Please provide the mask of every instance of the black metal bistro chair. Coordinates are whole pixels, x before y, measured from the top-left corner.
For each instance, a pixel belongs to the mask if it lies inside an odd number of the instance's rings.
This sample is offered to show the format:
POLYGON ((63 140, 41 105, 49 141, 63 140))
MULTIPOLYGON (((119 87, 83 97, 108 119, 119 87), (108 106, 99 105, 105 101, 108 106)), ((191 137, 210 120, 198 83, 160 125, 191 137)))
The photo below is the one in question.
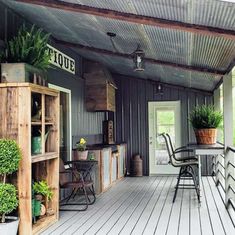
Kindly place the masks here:
POLYGON ((64 163, 62 159, 60 159, 60 174, 59 181, 61 189, 70 189, 71 191, 68 197, 60 201, 60 211, 84 211, 89 207, 87 206, 94 203, 96 199, 95 192, 91 175, 91 171, 96 161, 90 162, 92 161, 70 161, 64 163), (83 207, 72 207, 70 207, 75 205, 83 207), (80 196, 84 196, 82 200, 80 196), (78 199, 76 198, 78 195, 78 199))
POLYGON ((194 150, 187 147, 188 146, 183 146, 176 148, 174 148, 170 135, 168 133, 164 133, 168 139, 172 152, 176 153, 172 156, 174 157, 176 161, 182 161, 193 160, 197 160, 197 157, 195 156, 190 155, 195 152, 194 151, 194 150), (177 156, 177 153, 181 153, 180 156, 177 156), (182 155, 183 153, 183 157, 182 155))
POLYGON ((196 173, 194 168, 199 166, 198 161, 195 157, 191 157, 180 159, 182 158, 177 158, 177 154, 185 152, 190 151, 189 149, 183 148, 174 149, 169 135, 164 133, 160 134, 164 139, 166 144, 167 150, 169 156, 170 162, 174 167, 179 167, 180 169, 178 176, 177 183, 175 187, 175 191, 173 199, 173 203, 174 203, 177 195, 178 189, 181 188, 195 189, 197 194, 198 200, 200 203, 200 195, 196 173), (193 183, 194 184, 180 184, 180 180, 184 179, 187 178, 192 179, 193 183))

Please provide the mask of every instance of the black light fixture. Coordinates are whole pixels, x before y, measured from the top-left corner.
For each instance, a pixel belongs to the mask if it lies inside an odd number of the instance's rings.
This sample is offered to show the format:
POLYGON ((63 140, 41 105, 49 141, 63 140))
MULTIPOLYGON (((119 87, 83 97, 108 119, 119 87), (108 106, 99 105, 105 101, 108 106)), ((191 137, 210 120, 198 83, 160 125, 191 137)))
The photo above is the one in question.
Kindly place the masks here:
POLYGON ((110 41, 115 52, 118 52, 118 50, 115 44, 114 39, 116 37, 116 33, 110 32, 105 33, 109 36, 110 40, 110 41))
POLYGON ((143 50, 142 51, 139 44, 137 48, 133 53, 133 57, 134 67, 134 71, 144 71, 144 58, 145 54, 143 50))
POLYGON ((163 95, 163 87, 161 83, 157 83, 155 87, 155 94, 158 95, 163 95))

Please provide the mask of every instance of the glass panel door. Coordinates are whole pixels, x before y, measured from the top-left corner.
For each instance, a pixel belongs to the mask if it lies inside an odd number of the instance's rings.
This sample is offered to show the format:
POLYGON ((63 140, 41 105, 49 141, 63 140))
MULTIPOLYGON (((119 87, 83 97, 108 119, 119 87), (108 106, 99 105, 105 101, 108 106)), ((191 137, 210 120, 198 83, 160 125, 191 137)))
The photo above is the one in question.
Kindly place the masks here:
POLYGON ((163 137, 159 137, 158 135, 164 132, 170 135, 174 146, 179 147, 181 143, 181 136, 180 105, 180 101, 169 101, 165 102, 149 102, 149 164, 150 174, 177 174, 179 169, 174 167, 170 164, 169 157, 163 137))

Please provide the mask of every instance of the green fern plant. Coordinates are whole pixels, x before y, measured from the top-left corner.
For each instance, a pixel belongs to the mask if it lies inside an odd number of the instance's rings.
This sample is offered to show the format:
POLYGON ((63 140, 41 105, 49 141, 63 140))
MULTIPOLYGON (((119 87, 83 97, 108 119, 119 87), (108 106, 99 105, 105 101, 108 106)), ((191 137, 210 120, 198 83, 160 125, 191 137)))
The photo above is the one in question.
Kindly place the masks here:
POLYGON ((216 111, 214 110, 214 106, 210 105, 209 106, 205 105, 201 105, 203 106, 198 106, 194 108, 190 114, 190 116, 189 120, 191 123, 194 129, 214 128, 217 128, 221 124, 223 117, 221 112, 220 111, 216 111))
POLYGON ((42 29, 37 29, 34 24, 29 31, 24 24, 19 30, 17 35, 7 43, 7 56, 5 57, 5 61, 9 63, 13 63, 22 62, 27 63, 40 69, 44 71, 46 71, 50 66, 50 61, 49 63, 50 56, 48 52, 47 44, 49 39, 50 34, 44 34, 42 29))
POLYGON ((53 195, 52 189, 50 188, 45 180, 41 180, 43 181, 35 182, 34 181, 33 188, 34 193, 43 195, 44 196, 50 201, 52 199, 53 195))

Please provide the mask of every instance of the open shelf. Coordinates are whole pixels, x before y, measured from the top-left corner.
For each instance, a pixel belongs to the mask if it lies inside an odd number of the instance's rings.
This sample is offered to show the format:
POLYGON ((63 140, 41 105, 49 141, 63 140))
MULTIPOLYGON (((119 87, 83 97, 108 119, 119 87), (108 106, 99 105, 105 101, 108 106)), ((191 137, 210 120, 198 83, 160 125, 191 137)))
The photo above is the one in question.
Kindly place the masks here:
POLYGON ((42 122, 40 121, 33 121, 32 120, 31 125, 42 125, 42 122))
POLYGON ((20 217, 19 224, 19 235, 31 234, 36 234, 43 231, 50 225, 58 220, 59 212, 59 147, 59 92, 53 89, 29 83, 8 83, 4 84, 0 84, 0 97, 5 97, 4 100, 13 111, 9 113, 8 109, 2 109, 2 115, 5 119, 4 124, 0 130, 0 134, 5 135, 9 138, 15 139, 18 143, 22 151, 23 156, 20 162, 19 170, 17 176, 17 180, 19 200, 19 213, 20 217), (39 219, 33 225, 32 200, 33 196, 32 187, 33 182, 45 180, 54 193, 50 202, 45 202, 45 208, 53 210, 55 214, 51 216, 47 216, 39 219), (6 96, 7 92, 10 92, 11 96, 6 96), (8 129, 10 125, 13 129, 8 129))
POLYGON ((42 154, 32 155, 32 163, 34 163, 38 162, 52 159, 57 158, 58 158, 58 153, 56 152, 48 152, 44 154, 42 154))
POLYGON ((45 125, 54 125, 54 123, 52 122, 46 122, 45 125))

